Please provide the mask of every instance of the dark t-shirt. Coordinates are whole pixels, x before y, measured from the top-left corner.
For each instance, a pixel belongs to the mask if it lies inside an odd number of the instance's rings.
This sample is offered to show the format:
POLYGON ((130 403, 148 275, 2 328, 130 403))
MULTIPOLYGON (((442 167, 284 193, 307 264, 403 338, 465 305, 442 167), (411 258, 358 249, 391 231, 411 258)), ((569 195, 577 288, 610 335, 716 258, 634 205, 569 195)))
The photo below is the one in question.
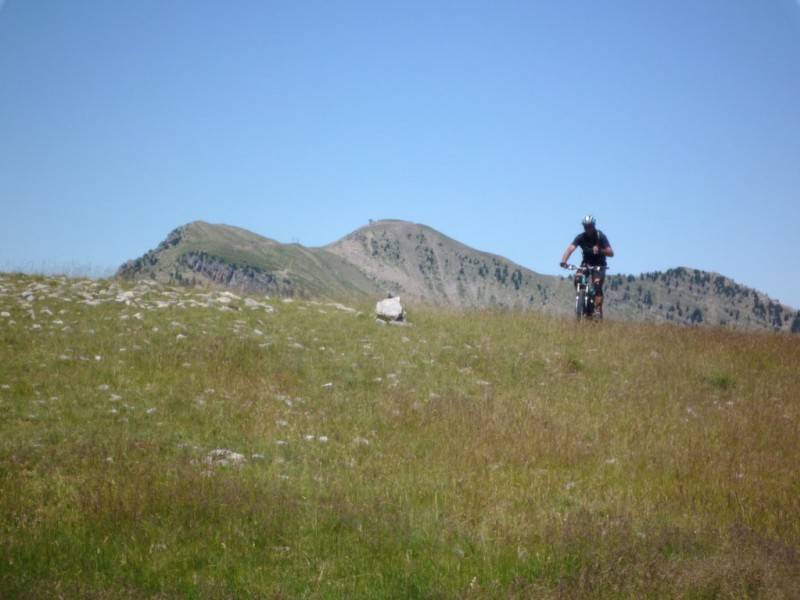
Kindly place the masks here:
POLYGON ((599 229, 592 233, 583 232, 576 236, 572 243, 581 249, 583 254, 583 264, 591 266, 607 266, 605 254, 593 254, 593 247, 597 245, 601 250, 610 246, 608 238, 599 229))

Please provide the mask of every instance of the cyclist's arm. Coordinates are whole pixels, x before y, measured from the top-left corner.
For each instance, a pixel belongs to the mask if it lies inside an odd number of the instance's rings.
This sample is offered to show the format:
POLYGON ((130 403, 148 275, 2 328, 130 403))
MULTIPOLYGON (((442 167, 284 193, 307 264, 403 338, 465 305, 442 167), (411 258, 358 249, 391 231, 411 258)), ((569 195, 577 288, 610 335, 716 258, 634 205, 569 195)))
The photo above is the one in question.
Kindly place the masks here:
POLYGON ((563 266, 567 263, 571 255, 575 250, 577 247, 577 245, 573 243, 568 247, 563 256, 560 263, 562 267, 563 266))
POLYGON ((607 257, 614 257, 614 251, 609 241, 607 236, 601 232, 600 247, 600 253, 607 257))

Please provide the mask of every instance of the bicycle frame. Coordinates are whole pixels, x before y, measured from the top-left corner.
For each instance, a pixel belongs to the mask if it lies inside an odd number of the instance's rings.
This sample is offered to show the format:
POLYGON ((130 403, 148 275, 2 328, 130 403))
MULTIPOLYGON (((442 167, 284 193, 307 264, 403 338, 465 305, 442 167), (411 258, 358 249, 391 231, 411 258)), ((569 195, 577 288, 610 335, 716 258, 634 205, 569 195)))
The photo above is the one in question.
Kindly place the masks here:
POLYGON ((578 271, 575 280, 576 293, 575 302, 575 313, 578 321, 590 319, 594 316, 595 304, 595 291, 592 274, 595 271, 604 271, 607 267, 599 266, 587 266, 579 267, 569 264, 565 268, 578 271))

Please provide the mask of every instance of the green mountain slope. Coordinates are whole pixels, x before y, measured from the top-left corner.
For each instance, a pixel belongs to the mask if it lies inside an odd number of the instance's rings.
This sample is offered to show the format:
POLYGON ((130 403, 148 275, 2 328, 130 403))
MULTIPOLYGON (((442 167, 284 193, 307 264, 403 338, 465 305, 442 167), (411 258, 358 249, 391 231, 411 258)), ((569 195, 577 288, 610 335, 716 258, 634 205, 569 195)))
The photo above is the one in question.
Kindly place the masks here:
POLYGON ((309 249, 297 244, 282 244, 240 228, 197 221, 176 229, 155 249, 135 260, 125 263, 118 271, 117 276, 128 279, 151 279, 167 284, 206 287, 221 287, 241 292, 305 298, 320 297, 330 298, 374 295, 382 292, 377 286, 353 266, 332 253, 317 249, 309 249))

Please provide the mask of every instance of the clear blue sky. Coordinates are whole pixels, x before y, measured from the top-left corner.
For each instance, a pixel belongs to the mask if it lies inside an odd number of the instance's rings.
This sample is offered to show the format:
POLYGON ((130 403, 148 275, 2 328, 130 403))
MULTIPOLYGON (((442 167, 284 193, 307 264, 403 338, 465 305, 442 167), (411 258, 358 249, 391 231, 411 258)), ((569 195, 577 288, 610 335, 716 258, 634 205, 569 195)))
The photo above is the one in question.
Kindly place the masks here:
POLYGON ((375 219, 396 218, 422 223, 475 248, 499 254, 538 272, 558 275, 558 262, 585 213, 594 213, 616 250, 613 272, 631 274, 685 266, 720 273, 800 309, 800 5, 797 0, 444 0, 406 1, 270 0, 227 2, 192 0, 0 0, 0 269, 107 271, 155 247, 175 227, 197 219, 243 227, 278 241, 322 247, 375 219))

